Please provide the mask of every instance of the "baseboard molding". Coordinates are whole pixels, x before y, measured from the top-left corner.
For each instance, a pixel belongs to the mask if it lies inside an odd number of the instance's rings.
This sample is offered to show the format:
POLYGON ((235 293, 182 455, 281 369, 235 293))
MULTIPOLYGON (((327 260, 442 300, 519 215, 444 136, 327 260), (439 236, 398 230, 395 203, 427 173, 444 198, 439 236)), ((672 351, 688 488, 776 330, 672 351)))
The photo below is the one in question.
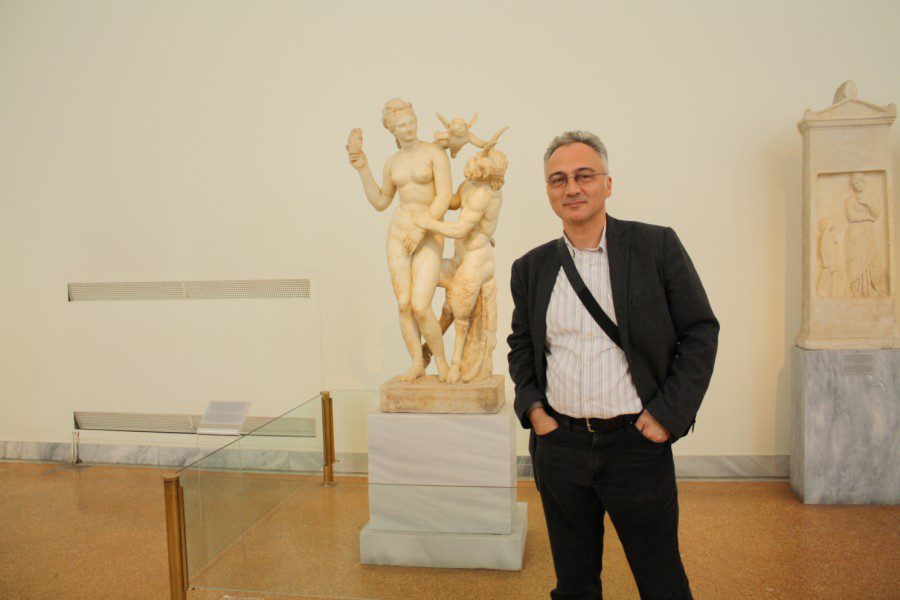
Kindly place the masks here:
MULTIPOLYGON (((157 445, 140 445, 83 443, 79 445, 79 458, 84 464, 136 465, 179 468, 187 466, 205 456, 203 468, 243 469, 257 471, 321 471, 322 452, 242 449, 228 449, 213 453, 214 449, 157 445)), ((700 478, 722 479, 759 478, 788 478, 790 470, 790 455, 737 455, 733 456, 675 456, 676 476, 683 479, 700 478)), ((60 462, 69 462, 71 458, 71 443, 0 441, 0 459, 60 462)), ((365 474, 368 470, 366 453, 337 453, 338 462, 334 466, 334 472, 345 474, 365 474)), ((533 475, 530 456, 517 456, 518 477, 529 477, 533 475)))
POLYGON ((682 478, 789 478, 790 472, 790 455, 720 455, 716 456, 675 456, 676 477, 682 478))

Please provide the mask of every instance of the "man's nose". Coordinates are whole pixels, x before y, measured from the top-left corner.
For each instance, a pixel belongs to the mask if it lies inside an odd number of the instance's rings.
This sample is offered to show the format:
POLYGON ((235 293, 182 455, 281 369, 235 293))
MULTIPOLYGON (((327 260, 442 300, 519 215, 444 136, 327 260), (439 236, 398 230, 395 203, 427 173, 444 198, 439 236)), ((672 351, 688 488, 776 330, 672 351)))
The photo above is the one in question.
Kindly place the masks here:
POLYGON ((577 195, 581 193, 581 189, 574 177, 569 177, 567 180, 565 191, 568 196, 577 195))

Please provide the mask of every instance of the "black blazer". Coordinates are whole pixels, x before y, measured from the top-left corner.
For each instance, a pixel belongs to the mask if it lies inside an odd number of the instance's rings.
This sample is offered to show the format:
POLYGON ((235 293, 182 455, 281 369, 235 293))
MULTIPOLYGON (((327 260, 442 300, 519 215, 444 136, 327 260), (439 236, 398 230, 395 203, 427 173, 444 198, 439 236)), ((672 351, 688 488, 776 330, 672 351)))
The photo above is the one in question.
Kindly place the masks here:
MULTIPOLYGON (((694 266, 672 228, 615 219, 607 215, 607 247, 614 308, 629 369, 640 399, 652 416, 670 432, 673 441, 685 435, 692 425, 710 380, 716 355, 719 326, 694 266)), ((561 267, 555 250, 555 240, 533 249, 512 264, 511 286, 514 308, 509 345, 509 373, 515 385, 515 410, 524 428, 531 428, 526 412, 536 401, 546 404, 546 316, 552 290, 561 267)))

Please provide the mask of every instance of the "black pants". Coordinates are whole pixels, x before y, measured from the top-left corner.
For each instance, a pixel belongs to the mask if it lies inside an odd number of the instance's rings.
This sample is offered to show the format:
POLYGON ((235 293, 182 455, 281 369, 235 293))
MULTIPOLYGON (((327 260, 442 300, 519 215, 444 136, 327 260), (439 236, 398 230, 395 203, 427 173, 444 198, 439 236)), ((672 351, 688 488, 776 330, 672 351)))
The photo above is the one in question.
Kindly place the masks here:
POLYGON ((543 436, 532 435, 531 451, 536 485, 542 499, 558 586, 550 594, 553 600, 570 599, 596 600, 602 597, 601 579, 604 521, 604 513, 608 512, 621 542, 642 599, 688 599, 692 597, 679 552, 677 535, 678 509, 673 457, 670 443, 657 444, 647 439, 631 424, 606 433, 591 433, 570 428, 564 421, 559 428, 543 436))

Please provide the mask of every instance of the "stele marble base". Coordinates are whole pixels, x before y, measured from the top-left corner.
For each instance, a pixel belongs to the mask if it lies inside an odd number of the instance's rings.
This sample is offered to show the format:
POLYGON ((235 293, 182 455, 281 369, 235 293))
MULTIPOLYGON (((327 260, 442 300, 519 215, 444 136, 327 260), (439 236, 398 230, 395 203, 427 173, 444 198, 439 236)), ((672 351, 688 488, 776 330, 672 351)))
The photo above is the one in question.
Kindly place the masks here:
POLYGON ((521 570, 523 561, 527 526, 527 508, 525 503, 517 503, 513 530, 508 534, 476 534, 413 532, 382 530, 374 529, 370 522, 360 532, 360 555, 362 564, 369 564, 445 568, 512 570, 521 570))
POLYGON ((447 413, 488 414, 498 412, 505 402, 505 390, 503 375, 494 375, 478 382, 468 383, 448 384, 439 382, 435 375, 423 376, 412 383, 401 382, 398 375, 380 387, 380 411, 391 413, 447 413))
POLYGON ((793 432, 791 466, 791 486, 798 497, 807 504, 900 504, 900 438, 897 433, 900 422, 900 349, 859 351, 847 350, 810 350, 794 347, 792 352, 793 372, 793 432))

